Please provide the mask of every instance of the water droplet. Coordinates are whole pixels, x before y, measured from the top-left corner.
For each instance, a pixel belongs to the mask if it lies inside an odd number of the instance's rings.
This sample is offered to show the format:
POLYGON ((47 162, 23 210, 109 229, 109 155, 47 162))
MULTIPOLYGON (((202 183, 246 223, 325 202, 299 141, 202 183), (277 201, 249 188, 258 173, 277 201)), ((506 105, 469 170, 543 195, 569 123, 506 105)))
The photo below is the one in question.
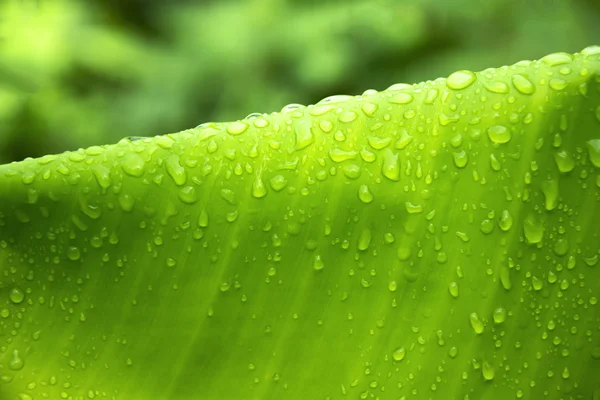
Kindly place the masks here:
POLYGON ((533 244, 541 242, 543 237, 544 229, 542 223, 538 220, 536 216, 532 214, 529 214, 524 221, 524 234, 526 239, 528 243, 533 244))
POLYGON ((513 224, 513 218, 509 211, 507 210, 503 210, 500 217, 498 224, 501 229, 502 230, 506 232, 506 231, 510 230, 513 224))
POLYGON ((346 166, 345 166, 343 170, 345 176, 349 178, 350 179, 356 179, 360 176, 361 172, 361 168, 358 165, 354 164, 350 164, 346 166))
POLYGON ((67 250, 67 255, 68 259, 72 261, 76 261, 80 259, 81 254, 79 248, 74 246, 70 246, 67 250))
POLYGON ((541 190, 544 195, 545 199, 545 206, 546 210, 551 210, 555 209, 558 203, 558 196, 559 190, 558 185, 558 181, 554 179, 550 180, 546 180, 541 183, 541 190))
POLYGON ((267 190, 266 186, 260 176, 257 176, 252 185, 252 196, 256 198, 262 198, 266 196, 267 194, 267 190))
POLYGON ((396 142, 394 146, 397 149, 403 149, 409 144, 410 144, 414 137, 410 135, 406 129, 401 129, 399 133, 400 133, 400 137, 396 142))
POLYGON ((236 203, 236 198, 235 194, 232 190, 228 189, 221 189, 220 194, 222 198, 230 204, 233 205, 236 203))
POLYGON ((543 287, 543 281, 537 277, 533 275, 532 280, 532 285, 535 291, 540 291, 543 287))
POLYGON ((186 186, 180 189, 178 194, 181 201, 186 204, 194 204, 198 200, 196 192, 196 189, 192 186, 186 186))
POLYGON ((324 264, 322 260, 320 255, 316 255, 314 259, 313 268, 318 271, 323 269, 324 268, 324 264))
POLYGON ((494 154, 490 154, 490 162, 491 168, 495 171, 500 171, 501 167, 501 164, 494 154))
POLYGON ((314 143, 315 139, 313 133, 310 120, 300 120, 297 124, 294 130, 295 134, 296 142, 295 149, 298 150, 305 148, 313 143, 314 143))
POLYGON ((459 90, 465 89, 475 82, 477 76, 472 71, 464 70, 460 70, 451 74, 447 79, 446 84, 450 89, 459 90))
POLYGON ((487 362, 483 362, 482 369, 482 374, 485 381, 490 381, 494 379, 495 375, 495 371, 493 366, 486 361, 487 362))
POLYGON ((524 76, 519 74, 512 75, 512 82, 514 86, 520 93, 530 95, 535 92, 535 87, 533 83, 528 79, 524 76))
POLYGON ((467 165, 468 161, 468 157, 467 153, 463 150, 461 150, 461 151, 453 153, 453 161, 456 167, 459 168, 463 168, 467 165))
POLYGON ((388 91, 393 91, 400 90, 411 89, 413 85, 405 83, 397 83, 390 86, 385 90, 388 91))
POLYGON ((351 159, 355 159, 358 153, 355 151, 345 151, 337 147, 332 149, 329 152, 329 157, 335 162, 343 162, 351 159))
POLYGON ((510 277, 510 270, 507 266, 502 266, 500 270, 500 275, 501 283, 504 289, 508 291, 512 288, 512 283, 510 277))
POLYGON ((145 163, 141 157, 137 154, 133 153, 127 153, 121 160, 121 167, 126 174, 135 177, 139 177, 143 176, 145 163))
POLYGON ((562 79, 556 78, 554 78, 550 80, 549 85, 552 89, 559 91, 564 89, 568 86, 568 82, 562 79))
POLYGON ((9 296, 10 300, 15 304, 19 304, 24 300, 25 296, 24 292, 20 289, 18 288, 14 288, 10 290, 9 296))
POLYGON ((451 281, 449 285, 449 291, 452 297, 457 298, 458 298, 459 294, 459 290, 458 283, 454 281, 451 281))
POLYGON ((286 178, 281 175, 277 175, 272 178, 271 177, 270 183, 271 187, 274 191, 278 192, 282 190, 286 187, 288 182, 286 178))
POLYGON ((389 102, 393 104, 407 104, 412 102, 413 100, 413 96, 409 93, 397 93, 399 94, 394 94, 389 96, 389 102))
POLYGON ((345 111, 339 116, 338 121, 346 123, 354 121, 357 117, 357 114, 353 111, 345 111))
POLYGON ((423 211, 422 206, 418 204, 414 204, 410 202, 405 202, 405 207, 408 213, 411 214, 415 214, 420 213, 423 211))
POLYGON ((374 197, 371 192, 368 186, 363 184, 359 188, 358 192, 358 196, 361 201, 366 204, 371 203, 374 199, 374 197))
POLYGON ((499 307, 493 310, 493 319, 495 324, 499 324, 503 323, 506 319, 506 311, 503 307, 499 307))
POLYGON ((174 153, 166 158, 166 163, 165 161, 166 168, 168 175, 172 178, 176 185, 181 186, 185 184, 187 180, 186 172, 184 167, 182 167, 180 163, 179 156, 174 153))
POLYGON ((24 361, 20 356, 18 350, 13 350, 13 351, 11 360, 10 360, 8 365, 11 370, 21 370, 24 366, 24 361))
POLYGON ((470 323, 472 327, 472 328, 477 335, 482 334, 484 330, 484 325, 483 323, 477 314, 478 313, 472 312, 469 316, 470 323))
POLYGON ((556 153, 554 157, 558 168, 560 172, 564 173, 572 171, 575 165, 575 162, 571 156, 568 152, 563 150, 556 153))
POLYGON ((504 94, 508 93, 509 89, 507 84, 503 82, 496 81, 492 81, 490 82, 486 82, 484 83, 484 87, 489 91, 495 93, 504 94))
POLYGON ((372 235, 371 230, 367 228, 362 231, 358 241, 358 248, 360 251, 364 251, 368 249, 370 245, 372 239, 372 235))
POLYGON ((587 47, 581 51, 581 54, 586 58, 596 55, 600 54, 600 46, 596 45, 592 45, 587 47))
POLYGON ((397 289, 397 282, 395 281, 390 281, 388 285, 388 289, 392 292, 395 292, 397 289))
POLYGON ((491 141, 498 144, 503 144, 509 142, 511 139, 511 134, 510 130, 506 127, 502 125, 492 125, 488 130, 488 135, 491 141))
POLYGON ((229 123, 227 126, 226 130, 229 134, 234 135, 238 135, 244 133, 248 128, 248 124, 245 123, 241 121, 234 121, 236 122, 229 123))
POLYGON ((318 102, 317 104, 328 103, 337 103, 346 101, 354 99, 354 96, 348 95, 334 95, 325 98, 318 102))
POLYGON ((571 62, 573 58, 574 57, 570 54, 562 52, 557 52, 559 53, 553 53, 545 56, 540 60, 542 61, 547 65, 551 67, 571 62))
POLYGON ((398 158, 398 154, 394 153, 390 149, 386 149, 383 153, 382 174, 388 179, 392 181, 400 181, 400 166, 398 158))
POLYGON ((559 238, 556 242, 553 248, 554 253, 558 256, 562 256, 566 255, 569 249, 569 243, 567 239, 563 238, 559 238))
POLYGON ((103 189, 107 189, 111 184, 110 174, 110 170, 106 167, 102 165, 98 164, 93 164, 90 168, 94 175, 98 183, 103 189))
POLYGON ((393 359, 396 361, 401 361, 405 358, 406 352, 406 350, 402 347, 395 349, 392 355, 393 359))
POLYGON ((362 105, 361 109, 366 115, 370 117, 374 115, 374 114, 378 108, 379 107, 375 104, 367 102, 362 105))
POLYGON ((594 166, 600 168, 600 139, 593 139, 586 142, 586 146, 587 146, 590 159, 590 160, 594 166))
POLYGON ((481 231, 485 234, 489 234, 493 232, 495 225, 495 223, 490 219, 484 219, 481 224, 480 227, 481 231))

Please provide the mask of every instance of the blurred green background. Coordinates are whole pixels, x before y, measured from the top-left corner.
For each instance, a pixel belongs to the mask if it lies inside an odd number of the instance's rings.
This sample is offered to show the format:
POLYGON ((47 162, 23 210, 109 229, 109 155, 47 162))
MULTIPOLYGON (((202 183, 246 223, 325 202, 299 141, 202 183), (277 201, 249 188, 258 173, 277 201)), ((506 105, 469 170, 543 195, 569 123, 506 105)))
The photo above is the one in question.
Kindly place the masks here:
POLYGON ((457 69, 477 70, 514 63, 522 59, 534 59, 554 51, 576 52, 591 44, 600 44, 600 3, 596 0, 416 0, 394 1, 305 0, 189 1, 110 0, 80 1, 52 0, 0 1, 0 163, 90 146, 115 142, 126 136, 153 136, 194 127, 202 122, 240 119, 253 112, 273 112, 290 103, 312 104, 332 94, 358 94, 369 88, 381 90, 396 82, 415 82, 444 76, 457 69))

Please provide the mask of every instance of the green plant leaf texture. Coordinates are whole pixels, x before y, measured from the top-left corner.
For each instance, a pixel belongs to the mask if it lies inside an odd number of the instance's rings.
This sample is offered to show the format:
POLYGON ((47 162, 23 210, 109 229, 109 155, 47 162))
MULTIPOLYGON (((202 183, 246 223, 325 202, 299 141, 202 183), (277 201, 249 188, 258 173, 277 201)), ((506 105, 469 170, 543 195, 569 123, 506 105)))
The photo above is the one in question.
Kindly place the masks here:
POLYGON ((161 400, 184 399, 600 399, 600 47, 591 46, 576 54, 554 53, 543 58, 479 72, 457 71, 446 77, 417 84, 397 84, 381 92, 369 90, 359 96, 331 96, 312 106, 288 106, 278 113, 253 115, 231 123, 208 123, 186 131, 149 138, 126 138, 114 145, 100 146, 0 166, 0 398, 8 400, 69 399, 161 400))

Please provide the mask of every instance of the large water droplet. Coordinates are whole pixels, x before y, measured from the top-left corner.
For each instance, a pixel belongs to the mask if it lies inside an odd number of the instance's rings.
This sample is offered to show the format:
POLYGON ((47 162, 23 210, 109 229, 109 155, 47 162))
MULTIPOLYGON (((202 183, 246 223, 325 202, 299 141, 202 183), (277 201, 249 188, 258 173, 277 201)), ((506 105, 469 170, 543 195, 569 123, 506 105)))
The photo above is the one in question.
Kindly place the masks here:
POLYGON ((10 300, 15 304, 19 304, 24 300, 25 296, 24 292, 20 289, 18 288, 14 288, 10 290, 9 296, 10 300))
POLYGON ((296 143, 295 147, 297 151, 298 150, 305 148, 315 142, 315 140, 310 120, 300 120, 297 124, 294 130, 295 131, 296 143))
POLYGON ((166 168, 168 175, 172 178, 176 185, 181 186, 185 184, 187 180, 186 172, 184 167, 182 167, 180 163, 179 156, 174 153, 166 158, 166 163, 165 161, 166 168))
POLYGON ((467 165, 468 161, 468 157, 467 153, 463 150, 456 152, 453 153, 453 161, 456 167, 460 168, 464 168, 467 165))
POLYGON ((560 172, 566 173, 572 171, 575 165, 575 162, 572 157, 568 152, 563 150, 555 153, 555 161, 560 172))
POLYGON ((446 80, 446 84, 450 89, 459 90, 465 89, 475 82, 477 76, 472 71, 464 70, 460 70, 451 74, 446 80))
POLYGON ((316 255, 314 259, 313 268, 318 271, 323 269, 324 267, 324 263, 320 255, 316 255))
POLYGON ((488 135, 491 141, 498 144, 508 143, 511 139, 511 133, 509 129, 505 126, 501 125, 494 125, 488 128, 488 135))
POLYGON ((266 196, 267 194, 267 190, 266 186, 260 176, 257 176, 252 185, 252 196, 256 198, 262 198, 266 196))
POLYGON ((558 203, 558 196, 559 192, 558 181, 554 179, 549 180, 541 182, 541 189, 544 195, 545 199, 545 206, 546 210, 551 210, 555 209, 558 203))
POLYGON ((400 157, 395 153, 389 149, 386 149, 383 153, 382 174, 388 179, 392 181, 400 181, 400 164, 398 158, 400 157))
POLYGON ((506 232, 506 231, 510 230, 513 224, 513 218, 509 211, 507 210, 503 210, 500 217, 498 224, 501 229, 506 232))
POLYGON ((358 196, 361 201, 366 204, 371 203, 374 199, 374 197, 371 192, 368 186, 363 184, 359 188, 358 192, 358 196))
POLYGON ((533 83, 528 79, 525 76, 518 74, 512 76, 512 82, 514 86, 520 93, 530 95, 535 92, 535 87, 533 83))
POLYGON ((593 139, 586 142, 586 147, 587 145, 590 160, 594 166, 600 168, 600 139, 593 139))
POLYGON ((226 131, 230 134, 233 135, 238 135, 244 133, 248 128, 248 124, 245 123, 241 121, 236 121, 227 125, 226 131))
POLYGON ((478 313, 472 312, 469 316, 470 323, 472 327, 472 328, 477 335, 482 334, 484 330, 484 325, 483 323, 477 314, 478 313))
POLYGON ((392 354, 393 359, 396 361, 401 361, 405 358, 406 352, 406 350, 402 347, 395 349, 394 352, 392 354))
POLYGON ((533 244, 541 242, 542 238, 543 238, 544 228, 540 220, 534 215, 530 214, 525 218, 524 223, 524 234, 526 239, 528 243, 533 244))
POLYGON ((135 177, 139 177, 143 175, 144 171, 145 162, 143 160, 138 154, 134 153, 129 153, 124 156, 121 160, 121 166, 124 172, 128 175, 135 177))

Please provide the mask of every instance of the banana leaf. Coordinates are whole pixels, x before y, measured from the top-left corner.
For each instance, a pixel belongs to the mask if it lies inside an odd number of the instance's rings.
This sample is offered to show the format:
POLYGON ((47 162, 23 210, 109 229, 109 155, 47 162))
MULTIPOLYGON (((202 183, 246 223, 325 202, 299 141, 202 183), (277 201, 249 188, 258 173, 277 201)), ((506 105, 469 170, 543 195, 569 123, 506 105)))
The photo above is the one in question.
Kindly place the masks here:
POLYGON ((119 142, 0 166, 0 399, 154 399, 600 399, 600 90, 600 47, 590 47, 577 54, 555 53, 538 60, 476 72, 461 70, 443 78, 416 84, 396 84, 383 91, 368 90, 359 96, 332 96, 310 106, 290 105, 277 113, 252 115, 231 123, 208 123, 186 131, 149 138, 129 137, 119 142))

